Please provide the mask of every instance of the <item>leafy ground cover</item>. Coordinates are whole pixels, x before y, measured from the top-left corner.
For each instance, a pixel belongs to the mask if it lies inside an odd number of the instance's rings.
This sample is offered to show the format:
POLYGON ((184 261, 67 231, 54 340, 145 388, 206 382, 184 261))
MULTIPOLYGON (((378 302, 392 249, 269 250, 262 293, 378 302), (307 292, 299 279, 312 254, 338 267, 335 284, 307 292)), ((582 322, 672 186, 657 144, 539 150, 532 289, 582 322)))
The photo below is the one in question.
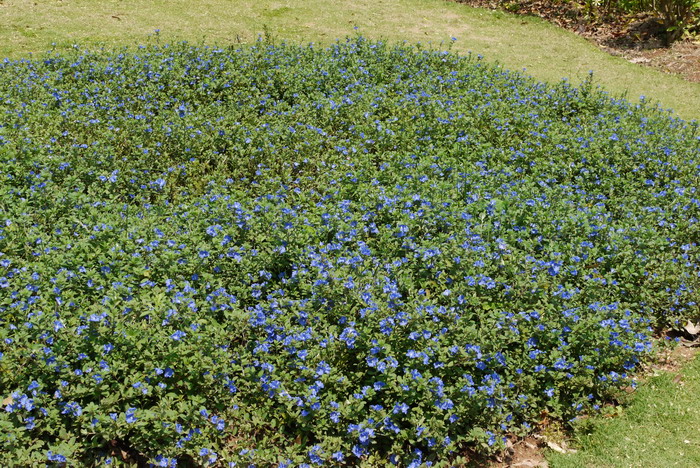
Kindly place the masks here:
POLYGON ((543 418, 568 421, 594 411, 623 385, 650 350, 653 330, 697 320, 699 124, 675 119, 653 107, 610 98, 590 83, 549 85, 484 64, 478 57, 389 45, 359 37, 326 48, 260 43, 239 49, 167 44, 112 51, 53 53, 31 60, 5 61, 0 68, 2 188, 0 194, 0 325, 1 453, 24 465, 50 462, 77 465, 124 460, 168 466, 180 463, 225 466, 254 463, 263 466, 460 464, 469 450, 487 454, 503 446, 505 436, 529 434, 543 418))
POLYGON ((684 119, 700 119, 700 83, 688 83, 678 77, 634 64, 601 51, 588 41, 538 18, 517 16, 499 11, 490 11, 444 0, 336 0, 330 9, 326 0, 237 0, 234 9, 230 2, 219 0, 198 0, 196 13, 188 0, 46 0, 39 2, 28 0, 3 0, 0 4, 0 23, 7 26, 0 29, 0 57, 26 58, 29 53, 42 53, 56 44, 59 49, 69 48, 72 44, 120 46, 146 42, 157 28, 169 42, 183 40, 226 46, 233 43, 251 44, 267 28, 279 37, 300 43, 314 42, 324 46, 352 32, 355 26, 366 37, 398 42, 449 43, 451 37, 459 38, 452 50, 479 53, 511 70, 523 70, 540 80, 556 83, 565 77, 579 83, 593 70, 597 82, 616 95, 625 93, 630 101, 637 102, 640 95, 652 97, 684 119))

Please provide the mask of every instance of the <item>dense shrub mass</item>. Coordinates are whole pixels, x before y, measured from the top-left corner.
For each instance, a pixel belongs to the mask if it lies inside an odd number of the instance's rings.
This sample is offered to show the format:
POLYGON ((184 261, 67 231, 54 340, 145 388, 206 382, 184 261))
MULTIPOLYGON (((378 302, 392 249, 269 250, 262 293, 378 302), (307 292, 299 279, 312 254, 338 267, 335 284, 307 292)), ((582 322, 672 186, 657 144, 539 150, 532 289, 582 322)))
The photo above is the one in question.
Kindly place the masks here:
POLYGON ((24 465, 51 462, 73 466, 128 460, 164 466, 180 464, 242 466, 450 465, 469 449, 487 452, 501 446, 504 435, 529 433, 544 417, 569 419, 595 408, 623 384, 651 347, 652 330, 697 319, 700 144, 697 127, 648 106, 612 99, 592 86, 549 85, 448 52, 386 45, 356 37, 326 49, 261 43, 241 50, 161 44, 113 52, 50 53, 39 59, 7 61, 0 67, 0 392, 0 458, 24 465))

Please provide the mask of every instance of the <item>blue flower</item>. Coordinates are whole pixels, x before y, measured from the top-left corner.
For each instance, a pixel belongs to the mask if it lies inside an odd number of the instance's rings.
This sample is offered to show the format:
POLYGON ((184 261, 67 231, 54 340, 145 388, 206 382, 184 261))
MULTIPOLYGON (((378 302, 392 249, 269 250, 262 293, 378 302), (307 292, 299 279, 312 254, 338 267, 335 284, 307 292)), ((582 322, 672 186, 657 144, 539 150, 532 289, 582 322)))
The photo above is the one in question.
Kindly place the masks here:
POLYGON ((50 449, 47 453, 47 460, 52 462, 65 463, 67 462, 67 458, 63 455, 61 454, 53 453, 50 449))
POLYGON ((130 424, 135 423, 138 419, 135 415, 137 409, 133 407, 129 407, 131 408, 128 408, 125 414, 126 420, 126 422, 130 424))
POLYGON ((319 376, 326 374, 329 374, 331 371, 331 366, 326 363, 325 361, 321 361, 318 365, 316 369, 316 375, 319 376))
POLYGON ((396 403, 392 411, 395 415, 396 414, 400 413, 405 414, 409 411, 409 407, 406 403, 400 402, 401 403, 396 403))
POLYGON ((354 445, 351 450, 354 455, 358 458, 360 458, 367 453, 367 450, 363 447, 359 445, 354 445))
POLYGON ((307 454, 311 462, 317 465, 322 465, 324 461, 322 457, 321 456, 322 450, 320 445, 315 445, 310 448, 310 449, 307 454))
POLYGON ((221 225, 211 225, 213 226, 209 226, 206 230, 206 232, 209 236, 214 237, 216 236, 221 228, 221 225))
POLYGON ((82 407, 76 402, 73 401, 66 403, 61 413, 62 414, 69 414, 75 417, 79 417, 82 413, 82 407))
POLYGON ((154 181, 153 181, 151 185, 159 190, 161 190, 165 187, 166 183, 165 179, 159 178, 154 181))
POLYGON ((358 437, 361 444, 366 445, 374 436, 374 429, 370 428, 362 428, 359 432, 358 437))

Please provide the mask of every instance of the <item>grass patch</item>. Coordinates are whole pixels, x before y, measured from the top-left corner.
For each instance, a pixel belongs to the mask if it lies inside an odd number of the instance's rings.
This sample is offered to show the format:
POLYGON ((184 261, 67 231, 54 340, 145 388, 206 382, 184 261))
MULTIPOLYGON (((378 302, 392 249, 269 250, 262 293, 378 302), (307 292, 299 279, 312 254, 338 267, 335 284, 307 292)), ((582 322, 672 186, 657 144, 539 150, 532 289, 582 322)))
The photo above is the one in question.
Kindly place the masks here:
POLYGON ((556 82, 566 76, 573 82, 581 82, 590 71, 594 71, 597 82, 614 95, 626 94, 633 102, 643 95, 687 119, 700 119, 700 85, 610 56, 583 39, 539 20, 473 8, 440 0, 403 0, 399 1, 349 0, 334 2, 332 8, 323 0, 289 1, 239 1, 201 0, 194 12, 190 2, 182 0, 155 0, 147 2, 136 0, 88 0, 35 2, 26 0, 5 0, 0 6, 0 22, 13 26, 0 30, 0 56, 19 57, 48 50, 53 42, 62 47, 77 43, 120 45, 146 42, 157 28, 167 40, 205 41, 212 44, 251 43, 267 28, 280 38, 305 43, 310 41, 325 44, 350 33, 355 26, 366 37, 396 41, 449 43, 452 36, 459 38, 453 49, 463 53, 474 51, 513 70, 527 69, 528 73, 541 80, 556 82))
POLYGON ((633 467, 700 466, 700 429, 696 426, 700 416, 700 410, 697 404, 697 396, 700 392, 700 360, 695 359, 676 372, 662 372, 639 387, 624 407, 618 408, 617 417, 596 417, 578 424, 574 441, 578 453, 564 454, 549 452, 547 459, 553 468, 578 468, 633 467))

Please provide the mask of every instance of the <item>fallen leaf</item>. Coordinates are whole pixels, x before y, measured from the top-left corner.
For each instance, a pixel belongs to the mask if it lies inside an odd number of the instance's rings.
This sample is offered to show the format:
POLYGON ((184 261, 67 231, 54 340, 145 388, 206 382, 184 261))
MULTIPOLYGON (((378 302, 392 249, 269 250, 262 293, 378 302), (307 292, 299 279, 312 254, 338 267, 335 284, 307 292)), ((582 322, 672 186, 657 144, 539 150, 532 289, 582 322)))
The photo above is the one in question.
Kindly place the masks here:
POLYGON ((2 400, 2 404, 1 406, 11 405, 12 404, 14 400, 13 400, 12 396, 10 396, 2 400))
POLYGON ((700 333, 700 321, 698 324, 694 324, 690 321, 688 321, 684 328, 690 335, 696 335, 700 333))
POLYGON ((560 445, 554 442, 548 441, 546 443, 549 448, 557 452, 564 454, 572 453, 576 453, 577 451, 578 450, 566 448, 565 444, 560 445))
POLYGON ((696 339, 694 340, 686 340, 685 338, 681 338, 681 345, 684 347, 689 347, 687 348, 696 347, 700 347, 700 341, 696 339))
POLYGON ((527 459, 515 464, 511 464, 510 467, 513 468, 534 468, 541 467, 541 461, 537 460, 527 459))
POLYGON ((557 452, 565 454, 567 451, 559 445, 558 444, 553 442, 547 441, 546 444, 549 448, 557 452))

